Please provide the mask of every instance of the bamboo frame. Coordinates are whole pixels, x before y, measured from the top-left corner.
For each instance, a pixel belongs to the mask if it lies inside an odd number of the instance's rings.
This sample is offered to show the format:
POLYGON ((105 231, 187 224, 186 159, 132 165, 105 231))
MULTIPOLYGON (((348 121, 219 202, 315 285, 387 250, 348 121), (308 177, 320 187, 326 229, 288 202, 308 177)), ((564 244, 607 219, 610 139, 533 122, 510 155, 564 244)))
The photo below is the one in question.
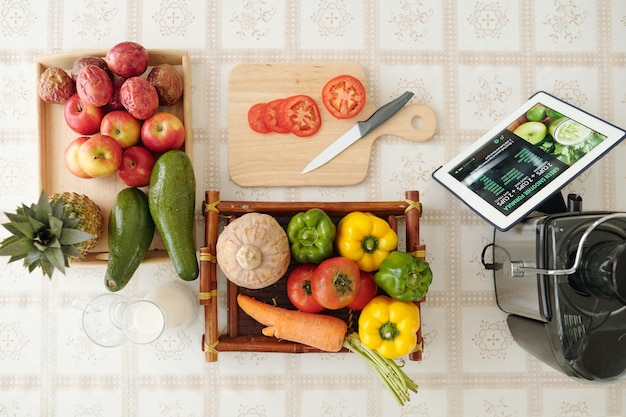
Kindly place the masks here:
MULTIPOLYGON (((255 212, 266 213, 277 217, 289 217, 297 213, 315 207, 324 210, 330 217, 339 218, 352 211, 366 211, 387 219, 392 228, 397 231, 398 221, 402 216, 405 220, 406 242, 406 251, 421 259, 425 259, 425 245, 420 244, 419 223, 422 211, 418 191, 405 191, 405 201, 381 202, 268 202, 220 201, 218 191, 207 191, 203 205, 203 210, 205 217, 205 238, 204 247, 200 248, 200 304, 204 307, 205 331, 202 340, 202 347, 207 362, 215 362, 218 358, 218 352, 234 351, 296 353, 321 352, 316 349, 305 345, 264 336, 260 332, 248 331, 251 325, 243 321, 254 321, 241 313, 236 301, 237 293, 244 292, 263 297, 269 297, 278 305, 285 305, 286 295, 272 287, 267 289, 264 293, 240 288, 229 281, 227 287, 227 334, 220 335, 218 323, 217 276, 216 247, 221 219, 226 218, 231 220, 246 213, 255 212), (277 295, 269 294, 273 290, 277 295)), ((421 326, 417 333, 419 349, 409 355, 410 360, 418 361, 422 360, 423 343, 421 326)), ((351 326, 355 323, 358 313, 344 312, 336 314, 350 314, 343 317, 351 326)), ((421 307, 422 300, 416 303, 421 307)))

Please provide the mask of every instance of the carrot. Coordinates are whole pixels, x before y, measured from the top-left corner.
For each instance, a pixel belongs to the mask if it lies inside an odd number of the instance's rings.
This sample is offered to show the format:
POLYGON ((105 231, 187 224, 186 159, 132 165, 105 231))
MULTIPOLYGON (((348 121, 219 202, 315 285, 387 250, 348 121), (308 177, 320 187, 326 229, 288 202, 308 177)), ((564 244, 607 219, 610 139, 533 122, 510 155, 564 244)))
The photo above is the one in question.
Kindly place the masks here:
POLYGON ((270 305, 239 293, 237 297, 237 302, 244 312, 257 321, 267 327, 262 330, 263 335, 300 343, 328 352, 337 352, 342 349, 348 325, 341 319, 321 314, 300 312, 270 305))

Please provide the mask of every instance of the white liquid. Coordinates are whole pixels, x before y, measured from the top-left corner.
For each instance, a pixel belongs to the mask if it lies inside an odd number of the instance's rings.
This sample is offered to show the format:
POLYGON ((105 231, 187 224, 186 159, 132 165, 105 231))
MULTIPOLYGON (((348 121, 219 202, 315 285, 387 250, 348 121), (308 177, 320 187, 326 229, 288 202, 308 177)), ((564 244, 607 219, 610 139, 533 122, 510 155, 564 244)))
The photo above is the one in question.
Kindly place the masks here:
POLYGON ((156 333, 160 333, 164 326, 164 318, 162 313, 157 305, 150 303, 136 303, 134 307, 133 318, 134 329, 137 333, 145 335, 151 335, 156 333))
POLYGON ((145 297, 146 300, 150 300, 159 306, 163 310, 165 317, 165 330, 168 331, 184 329, 190 325, 195 318, 198 306, 197 298, 191 290, 178 283, 169 283, 156 288, 150 291, 145 297))

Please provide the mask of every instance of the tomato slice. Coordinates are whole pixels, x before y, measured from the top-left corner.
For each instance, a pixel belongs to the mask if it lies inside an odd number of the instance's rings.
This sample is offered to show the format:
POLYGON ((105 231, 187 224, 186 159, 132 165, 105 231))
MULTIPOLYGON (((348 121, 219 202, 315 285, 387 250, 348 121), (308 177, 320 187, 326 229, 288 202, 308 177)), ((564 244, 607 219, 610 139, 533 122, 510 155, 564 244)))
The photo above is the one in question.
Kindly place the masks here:
POLYGON ((320 312, 324 309, 315 299, 312 295, 311 286, 311 279, 318 264, 309 263, 301 264, 292 269, 287 280, 287 295, 292 304, 299 310, 303 312, 316 313, 320 312))
POLYGON ((278 114, 281 124, 287 127, 289 131, 300 137, 306 137, 314 134, 321 128, 321 118, 319 109, 314 99, 306 95, 295 95, 290 97, 285 98, 283 102, 280 106, 280 110, 278 114))
POLYGON ((356 77, 347 74, 335 77, 328 81, 324 86, 322 90, 322 102, 331 115, 338 119, 346 119, 354 117, 359 114, 365 105, 366 99, 366 94, 364 86, 356 77))
POLYGON ((254 131, 258 133, 270 133, 271 129, 266 125, 263 118, 263 114, 265 109, 266 103, 256 103, 249 108, 248 115, 248 121, 250 128, 254 131))
POLYGON ((263 119, 266 125, 272 132, 281 133, 289 133, 290 129, 282 124, 280 119, 280 107, 284 99, 281 98, 268 102, 265 106, 263 114, 263 119))

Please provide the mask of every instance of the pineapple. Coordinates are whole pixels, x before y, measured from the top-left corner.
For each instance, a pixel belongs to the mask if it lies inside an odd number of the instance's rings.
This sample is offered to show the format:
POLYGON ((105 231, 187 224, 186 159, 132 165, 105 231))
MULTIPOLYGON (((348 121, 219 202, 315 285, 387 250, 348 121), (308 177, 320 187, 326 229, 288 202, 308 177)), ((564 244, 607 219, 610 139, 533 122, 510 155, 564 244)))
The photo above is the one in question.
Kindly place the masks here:
POLYGON ((49 197, 42 191, 38 202, 29 206, 23 205, 17 208, 15 213, 5 213, 10 221, 2 225, 12 234, 0 243, 0 256, 10 256, 10 263, 24 258, 24 266, 31 272, 39 266, 42 270, 44 276, 51 278, 56 268, 65 274, 65 268, 69 266, 69 261, 81 258, 92 249, 103 232, 103 218, 99 207, 87 196, 70 192, 66 192, 49 197))

